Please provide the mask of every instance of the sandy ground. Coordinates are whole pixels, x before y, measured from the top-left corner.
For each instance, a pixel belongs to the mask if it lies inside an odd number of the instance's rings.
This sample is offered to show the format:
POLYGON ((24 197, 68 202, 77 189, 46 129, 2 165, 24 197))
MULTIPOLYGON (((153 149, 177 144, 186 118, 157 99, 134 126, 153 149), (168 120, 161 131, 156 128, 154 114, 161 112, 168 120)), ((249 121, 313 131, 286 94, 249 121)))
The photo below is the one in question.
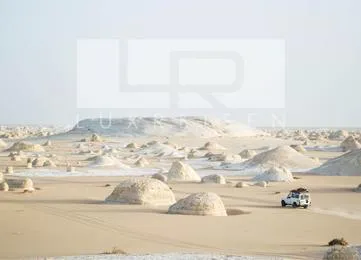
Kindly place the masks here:
MULTIPOLYGON (((104 199, 124 177, 36 177, 32 179, 39 190, 31 194, 18 191, 0 192, 0 221, 2 229, 0 233, 0 259, 29 257, 98 254, 116 247, 130 254, 179 252, 186 253, 213 253, 237 255, 283 256, 293 259, 319 259, 327 249, 324 245, 330 240, 336 237, 344 237, 352 244, 361 244, 361 195, 352 191, 361 181, 361 177, 346 177, 316 176, 297 174, 301 178, 292 183, 272 183, 266 188, 257 187, 235 188, 231 184, 223 185, 192 183, 169 183, 178 200, 193 192, 208 191, 216 192, 223 200, 231 216, 225 217, 207 217, 170 215, 166 214, 167 207, 154 207, 135 205, 109 205, 103 203, 104 199), (280 208, 280 198, 288 194, 289 189, 305 186, 311 191, 313 205, 308 209, 280 208), (104 186, 111 183, 110 187, 104 186)), ((257 149, 266 146, 273 147, 283 143, 295 143, 295 142, 269 138, 221 138, 216 140, 230 151, 239 152, 245 148, 257 149)), ((55 153, 61 158, 73 161, 84 160, 87 156, 72 155, 74 141, 66 140, 53 140, 54 146, 46 148, 47 153, 55 153)), ((23 169, 26 161, 12 163, 5 152, 0 156, 0 168, 10 165, 15 166, 15 172, 23 169)), ((186 138, 174 138, 174 142, 178 144, 198 146, 203 145, 208 139, 191 140, 186 138)), ((308 155, 320 157, 324 161, 341 153, 313 152, 308 155)), ((131 140, 141 144, 152 139, 133 139, 111 141, 110 144, 124 145, 131 140)), ((228 180, 234 183, 241 180, 248 180, 250 177, 229 177, 228 180)), ((63 168, 65 164, 59 159, 58 166, 63 168)))

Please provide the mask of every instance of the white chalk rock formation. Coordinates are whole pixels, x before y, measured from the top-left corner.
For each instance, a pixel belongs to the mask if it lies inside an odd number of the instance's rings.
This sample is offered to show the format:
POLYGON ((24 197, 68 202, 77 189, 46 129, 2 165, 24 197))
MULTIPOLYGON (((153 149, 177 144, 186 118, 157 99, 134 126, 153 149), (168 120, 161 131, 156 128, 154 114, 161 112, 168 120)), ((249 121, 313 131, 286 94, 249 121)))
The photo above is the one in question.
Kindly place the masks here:
POLYGON ((9 184, 8 186, 7 182, 4 181, 0 183, 0 191, 6 191, 4 192, 9 191, 9 184))
POLYGON ((173 214, 191 215, 214 216, 227 216, 226 210, 222 200, 217 194, 209 192, 198 193, 192 194, 187 197, 180 200, 176 203, 169 207, 168 213, 173 214))
POLYGON ((361 184, 359 184, 357 188, 356 187, 355 192, 361 192, 361 184))
POLYGON ((102 142, 102 138, 97 134, 96 133, 92 134, 92 136, 90 137, 90 141, 93 142, 102 142))
POLYGON ((208 160, 213 161, 230 162, 238 162, 242 161, 242 157, 236 154, 224 153, 220 153, 222 154, 217 154, 207 155, 208 159, 208 160))
POLYGON ((7 143, 5 142, 1 139, 0 140, 0 149, 2 149, 6 147, 7 147, 7 143))
POLYGON ((33 182, 30 178, 27 178, 23 179, 6 179, 6 181, 10 189, 24 189, 24 191, 34 191, 34 187, 33 182))
POLYGON ((75 171, 75 167, 74 167, 69 164, 68 164, 66 168, 66 171, 72 173, 76 172, 75 171))
POLYGON ((169 205, 175 203, 175 198, 173 193, 167 185, 161 181, 153 178, 138 178, 136 179, 129 179, 121 182, 106 199, 106 202, 115 203, 129 204, 154 205, 169 205))
POLYGON ((318 165, 315 161, 308 157, 298 152, 286 144, 285 146, 281 146, 271 150, 258 154, 251 159, 245 162, 244 166, 248 167, 261 166, 259 167, 269 168, 274 166, 290 168, 294 168, 303 169, 310 168, 314 167, 318 165))
POLYGON ((121 162, 116 158, 112 156, 104 155, 97 155, 99 156, 92 157, 87 160, 91 161, 90 166, 97 167, 112 167, 126 169, 131 168, 121 162))
POLYGON ((240 181, 242 182, 238 182, 235 187, 238 188, 242 188, 247 187, 250 185, 248 183, 244 182, 240 181))
POLYGON ((151 141, 153 142, 150 142, 138 152, 139 154, 157 157, 166 157, 177 158, 181 158, 185 157, 185 153, 165 144, 162 144, 156 141, 151 141))
POLYGON ((354 136, 349 136, 342 142, 340 146, 344 152, 349 151, 353 151, 361 148, 361 144, 358 142, 354 136))
POLYGON ((348 137, 349 135, 348 131, 344 130, 339 130, 335 132, 331 132, 329 136, 329 139, 338 140, 342 140, 348 137))
POLYGON ((256 176, 251 180, 256 181, 276 182, 290 182, 294 180, 293 177, 292 173, 287 169, 283 167, 273 167, 268 170, 256 176))
POLYGON ((133 142, 129 143, 125 146, 125 148, 130 149, 138 149, 139 147, 139 145, 133 142))
POLYGON ((49 159, 45 157, 39 157, 35 159, 32 162, 32 166, 35 167, 56 167, 55 163, 53 162, 49 159))
POLYGON ((21 141, 14 143, 11 147, 6 150, 6 151, 13 152, 27 151, 32 152, 44 152, 44 148, 41 145, 37 144, 26 143, 21 141))
POLYGON ((153 174, 152 177, 152 178, 156 179, 165 183, 167 183, 168 179, 166 175, 159 173, 155 173, 157 174, 153 174))
POLYGON ((303 145, 291 145, 289 146, 298 152, 302 153, 306 152, 306 150, 303 145))
POLYGON ((144 158, 142 157, 138 159, 135 163, 136 166, 140 167, 144 167, 149 165, 150 163, 144 158))
POLYGON ((51 146, 52 144, 53 143, 49 140, 48 140, 42 145, 45 146, 51 146))
POLYGON ((254 186, 265 187, 269 186, 268 185, 267 182, 263 181, 262 181, 255 183, 254 186))
POLYGON ((171 169, 169 171, 167 175, 169 181, 201 181, 200 177, 195 171, 192 167, 187 164, 180 161, 177 161, 172 163, 171 169))
POLYGON ((211 183, 222 184, 226 184, 226 180, 225 177, 219 174, 212 174, 214 175, 209 175, 202 178, 201 181, 203 183, 211 183))
POLYGON ((206 143, 205 143, 203 147, 199 148, 199 150, 225 150, 226 148, 219 144, 215 142, 208 142, 206 143))
POLYGON ((360 254, 355 248, 343 246, 334 246, 327 250, 323 257, 323 260, 359 260, 361 259, 361 255, 360 254))
POLYGON ((361 149, 350 152, 343 155, 329 160, 320 166, 309 171, 311 173, 323 175, 327 175, 336 176, 334 175, 343 176, 361 176, 361 149))
POLYGON ((12 166, 7 166, 5 170, 5 173, 9 174, 13 174, 14 172, 14 170, 12 166))
POLYGON ((2 172, 0 172, 0 183, 4 181, 4 176, 2 172))
POLYGON ((175 118, 143 117, 136 117, 138 118, 92 119, 86 119, 79 122, 68 134, 85 134, 91 131, 102 135, 123 137, 136 136, 186 136, 205 137, 228 136, 254 136, 264 134, 264 133, 258 130, 227 120, 212 119, 199 117, 179 117, 175 118), (104 125, 110 127, 103 127, 104 125))
POLYGON ((22 157, 18 155, 12 155, 11 157, 11 161, 21 161, 22 157))
POLYGON ((239 153, 239 155, 240 155, 242 159, 249 159, 254 157, 257 153, 253 150, 246 149, 239 153))

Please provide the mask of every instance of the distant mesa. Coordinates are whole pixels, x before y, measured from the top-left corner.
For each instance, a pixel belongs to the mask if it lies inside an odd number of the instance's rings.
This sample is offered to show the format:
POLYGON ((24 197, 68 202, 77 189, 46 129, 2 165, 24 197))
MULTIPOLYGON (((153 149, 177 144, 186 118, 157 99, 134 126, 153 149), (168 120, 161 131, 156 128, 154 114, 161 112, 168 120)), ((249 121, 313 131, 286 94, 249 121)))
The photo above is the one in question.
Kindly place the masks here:
POLYGON ((99 135, 112 136, 158 136, 162 135, 167 136, 190 136, 205 137, 228 136, 247 136, 264 135, 265 133, 261 131, 253 129, 247 126, 238 123, 215 119, 207 119, 199 117, 183 117, 167 118, 145 117, 139 117, 135 118, 102 119, 86 119, 81 121, 70 131, 67 133, 74 134, 84 134, 95 133, 99 135))

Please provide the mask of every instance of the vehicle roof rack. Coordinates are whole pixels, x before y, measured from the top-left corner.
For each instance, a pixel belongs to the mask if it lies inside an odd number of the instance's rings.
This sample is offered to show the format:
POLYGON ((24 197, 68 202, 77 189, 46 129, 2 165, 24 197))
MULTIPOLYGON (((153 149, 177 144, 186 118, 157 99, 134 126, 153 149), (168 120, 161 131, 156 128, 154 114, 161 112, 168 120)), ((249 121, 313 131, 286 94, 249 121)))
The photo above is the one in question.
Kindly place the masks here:
POLYGON ((297 188, 299 189, 294 189, 289 192, 300 193, 308 193, 309 192, 308 189, 304 188, 297 188))

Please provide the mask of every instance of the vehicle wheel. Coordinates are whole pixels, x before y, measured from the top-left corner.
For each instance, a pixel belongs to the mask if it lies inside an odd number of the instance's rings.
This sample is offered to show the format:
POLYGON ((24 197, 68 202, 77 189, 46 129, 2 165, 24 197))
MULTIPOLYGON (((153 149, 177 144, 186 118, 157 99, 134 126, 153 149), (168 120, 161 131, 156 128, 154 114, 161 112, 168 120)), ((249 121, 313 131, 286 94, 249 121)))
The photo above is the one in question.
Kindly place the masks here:
POLYGON ((308 205, 303 206, 304 209, 307 209, 308 207, 308 205))
POLYGON ((282 207, 285 207, 286 205, 285 201, 283 199, 281 202, 282 207))
POLYGON ((299 207, 298 206, 295 201, 292 205, 293 208, 299 207))

